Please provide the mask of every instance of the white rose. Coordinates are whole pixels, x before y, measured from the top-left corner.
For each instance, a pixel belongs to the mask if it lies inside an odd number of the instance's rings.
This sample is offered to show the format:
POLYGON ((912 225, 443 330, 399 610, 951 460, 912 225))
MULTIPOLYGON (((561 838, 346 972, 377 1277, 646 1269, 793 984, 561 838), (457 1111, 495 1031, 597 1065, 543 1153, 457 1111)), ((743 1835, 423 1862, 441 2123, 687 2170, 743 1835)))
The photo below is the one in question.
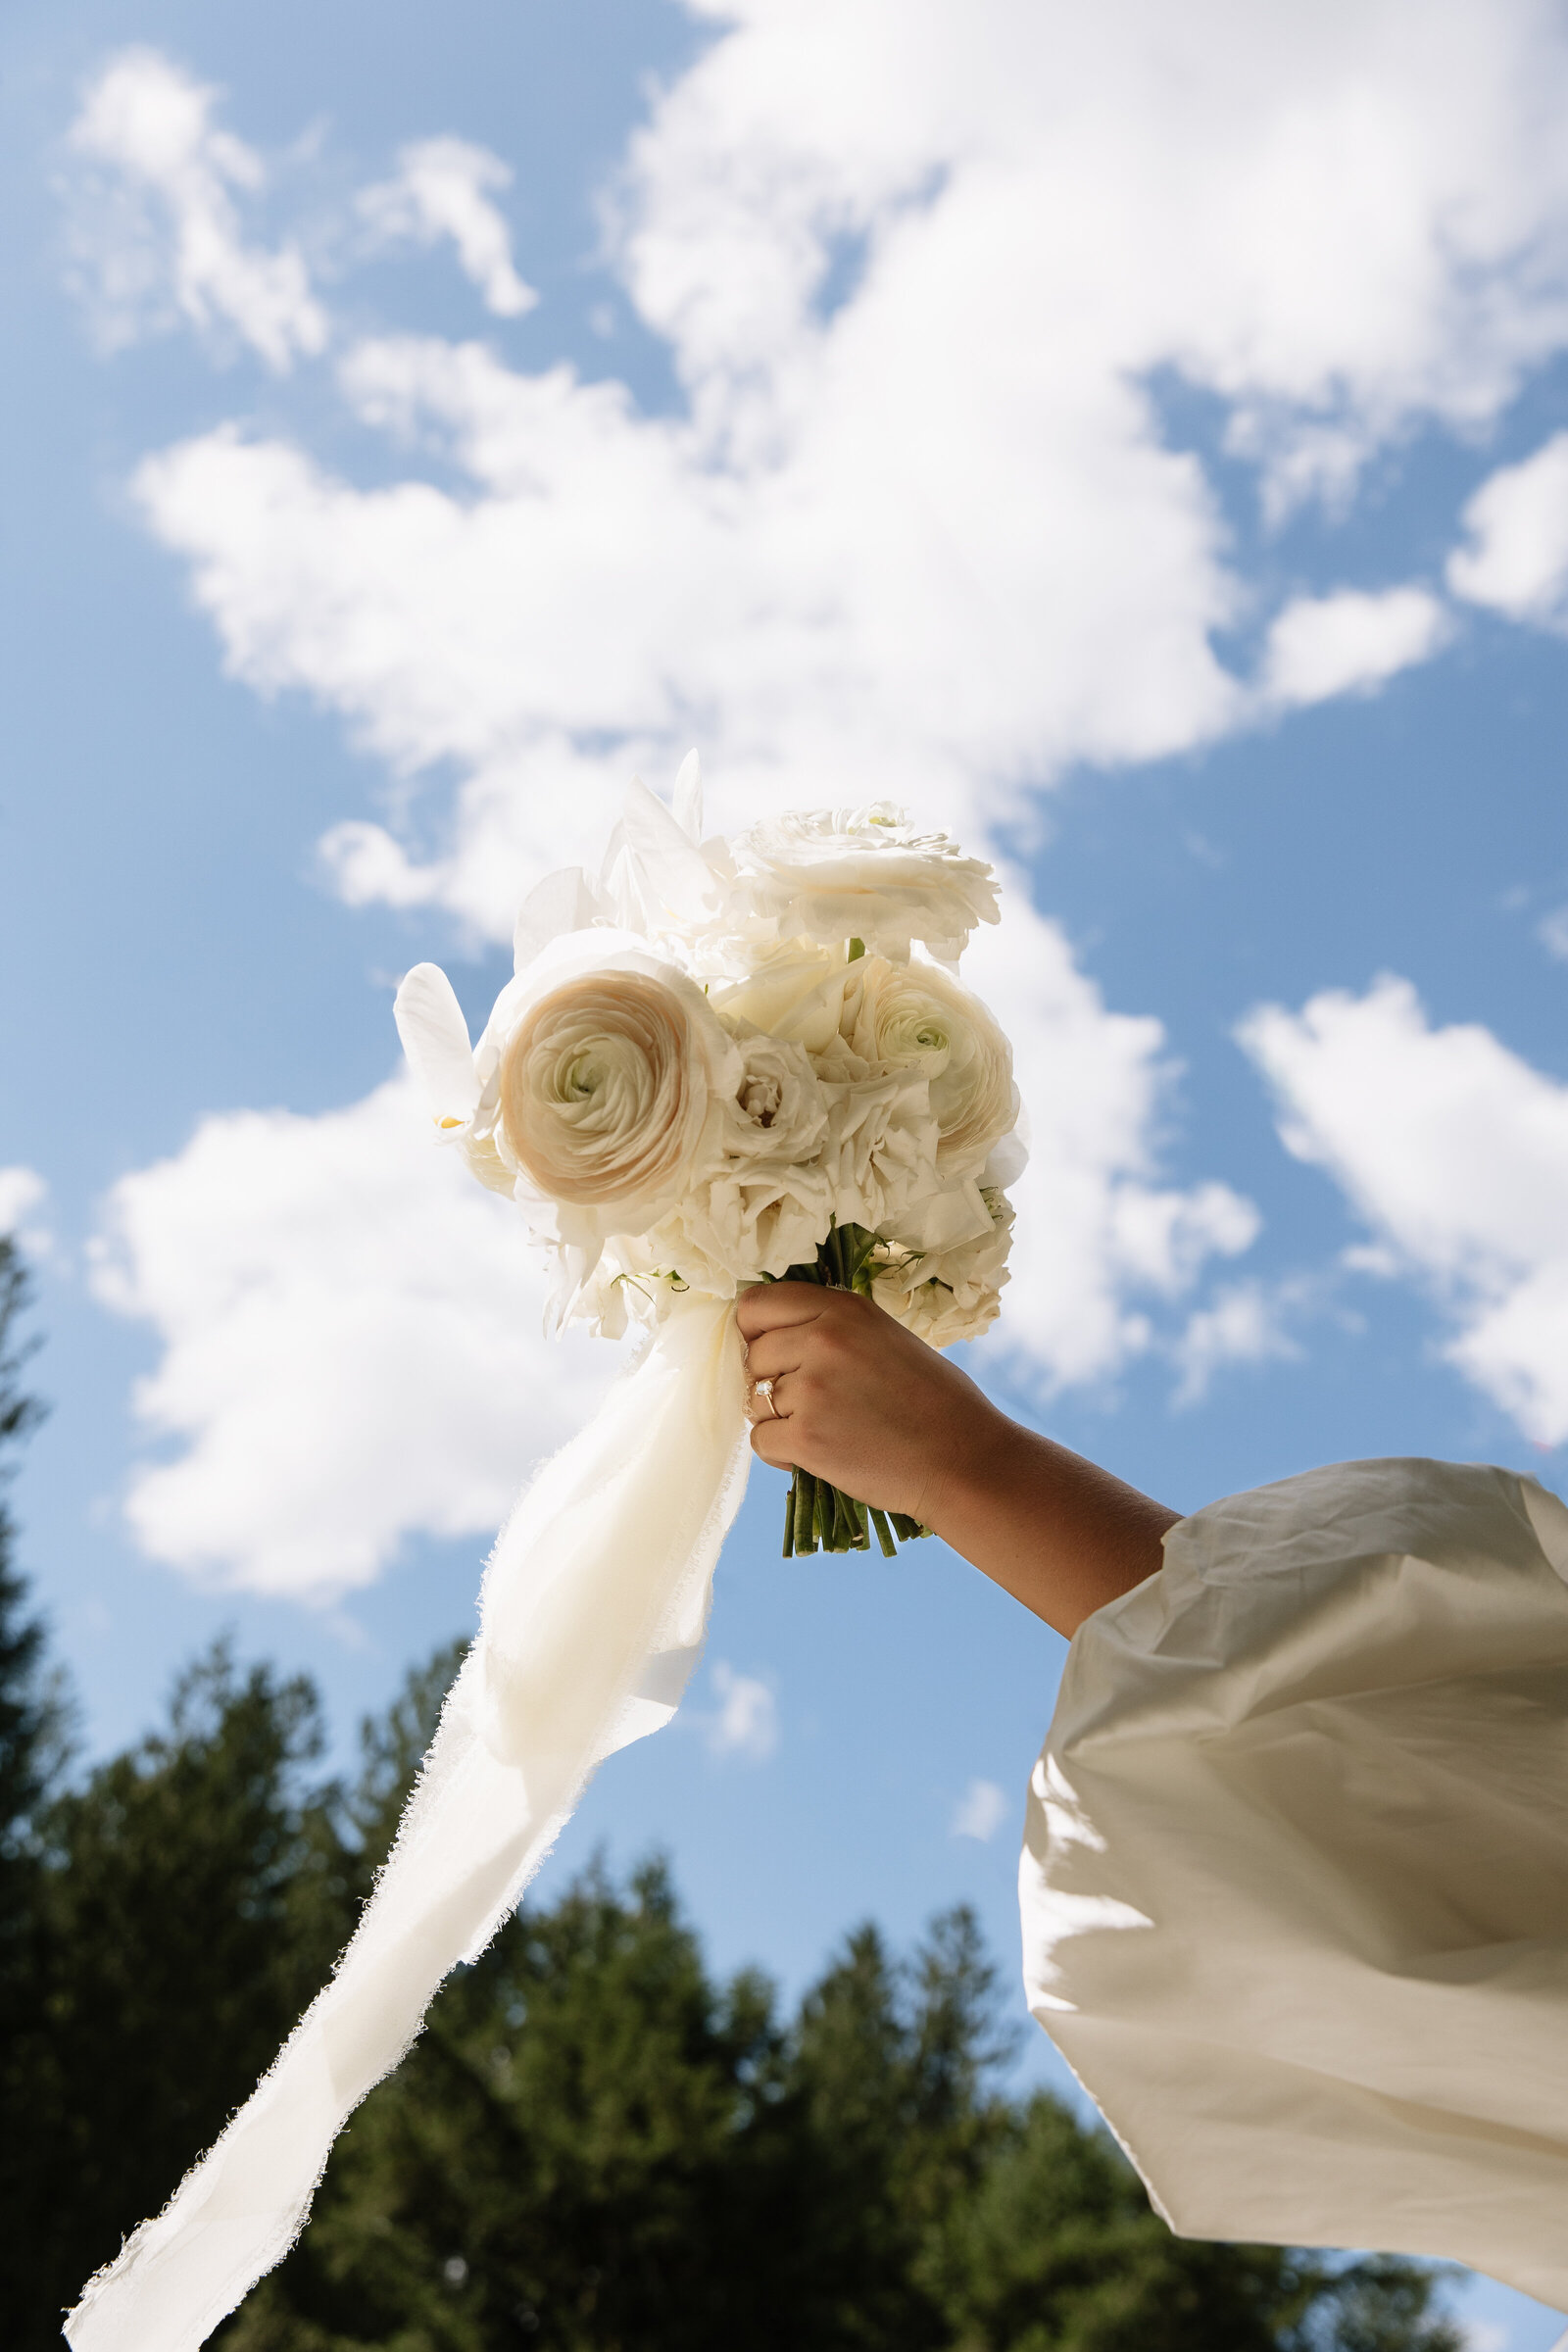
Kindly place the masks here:
POLYGON ((929 1110, 927 1082, 916 1073, 891 1073, 823 1083, 829 1122, 819 1157, 829 1185, 834 1216, 839 1223, 857 1223, 874 1231, 906 1215, 912 1202, 939 1189, 936 1161, 938 1130, 929 1110))
POLYGON ((781 940, 798 934, 829 946, 858 937, 870 952, 906 959, 916 939, 944 961, 956 961, 977 922, 1000 920, 990 864, 964 856, 947 834, 916 832, 897 806, 884 802, 859 809, 791 811, 760 823, 735 842, 736 890, 732 917, 744 929, 748 917, 766 925, 781 940))
POLYGON ((689 1286, 729 1298, 743 1283, 785 1273, 790 1265, 811 1261, 830 1225, 833 1193, 817 1155, 828 1126, 828 1102, 803 1046, 756 1032, 736 1041, 742 1067, 734 1093, 724 1103, 717 1138, 718 1159, 648 1236, 650 1249, 669 1261, 689 1286))
POLYGON ((917 1071, 929 1081, 930 1107, 940 1133, 936 1163, 945 1178, 980 1172, 997 1144, 1015 1127, 1018 1114, 1018 1095, 1011 1076, 1011 1047, 985 1005, 945 971, 926 963, 896 965, 881 957, 868 957, 849 967, 851 993, 845 1006, 845 1032, 854 1051, 875 1069, 917 1071))
POLYGON ((688 1286, 720 1297, 733 1297, 742 1286, 767 1276, 781 1277, 794 1265, 814 1263, 817 1248, 830 1229, 834 1209, 825 1173, 812 1163, 795 1167, 762 1163, 734 1163, 697 1188, 646 1236, 648 1245, 688 1286))
POLYGON ((819 1149, 827 1124, 827 1106, 821 1086, 804 1046, 758 1031, 735 1039, 740 1070, 733 1094, 724 1102, 718 1147, 728 1159, 793 1164, 810 1159, 819 1149))
POLYGON ((938 1349, 980 1335, 1000 1312, 1000 1291, 1008 1279, 1007 1264, 1015 1211, 1004 1194, 987 1187, 981 1196, 990 1221, 988 1230, 951 1249, 921 1251, 884 1241, 874 1256, 871 1288, 874 1300, 917 1336, 938 1349))

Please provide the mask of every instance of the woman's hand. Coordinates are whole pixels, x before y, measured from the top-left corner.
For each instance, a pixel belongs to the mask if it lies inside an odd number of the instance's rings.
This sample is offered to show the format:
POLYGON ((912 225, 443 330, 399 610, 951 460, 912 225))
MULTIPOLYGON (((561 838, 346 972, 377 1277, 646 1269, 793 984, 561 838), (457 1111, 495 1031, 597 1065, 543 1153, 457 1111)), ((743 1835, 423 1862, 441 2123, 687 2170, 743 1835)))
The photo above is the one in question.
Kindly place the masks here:
POLYGON ((968 1378, 872 1303, 850 1293, 803 1283, 759 1284, 741 1295, 736 1311, 751 1382, 769 1381, 776 1417, 758 1418, 751 1441, 759 1457, 781 1469, 801 1468, 871 1505, 918 1519, 1046 1621, 1070 1636, 1087 1615, 1159 1569, 1163 1534, 1180 1517, 1106 1472, 1004 1416, 968 1378))
POLYGON ((871 1505, 904 1513, 932 1527, 945 1475, 983 1446, 991 1425, 1003 1421, 973 1382, 868 1300, 846 1291, 783 1281, 744 1292, 736 1309, 751 1383, 770 1380, 776 1415, 757 1420, 751 1442, 759 1457, 782 1469, 800 1467, 871 1505))

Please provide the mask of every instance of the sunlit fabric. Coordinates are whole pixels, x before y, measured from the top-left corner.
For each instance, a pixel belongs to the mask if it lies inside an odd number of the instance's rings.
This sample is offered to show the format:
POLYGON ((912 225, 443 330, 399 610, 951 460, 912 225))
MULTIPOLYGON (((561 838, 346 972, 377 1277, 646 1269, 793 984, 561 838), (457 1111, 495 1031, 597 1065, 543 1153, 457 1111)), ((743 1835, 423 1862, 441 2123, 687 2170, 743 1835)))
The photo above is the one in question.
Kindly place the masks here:
POLYGON ((67 2326, 74 2352, 192 2352, 299 2234, 334 2137, 353 2107, 400 2061, 446 1974, 488 1944, 569 1816, 593 1768, 612 1752, 668 1721, 702 1645, 713 1564, 743 1493, 750 1462, 740 1345, 728 1303, 695 1297, 675 1301, 647 1352, 616 1384, 594 1422, 547 1465, 514 1510, 486 1573, 480 1635, 447 1699, 440 1727, 372 1900, 331 1982, 302 2020, 270 2072, 169 2204, 92 2283, 67 2326))
POLYGON ((1210 1506, 1170 1531, 1162 1572, 1087 1621, 1074 1642, 1051 1734, 1033 1777, 1020 1882, 1029 2002, 1132 2156, 1165 2218, 1185 2236, 1381 2249, 1462 2261, 1554 2306, 1568 2303, 1568 1508, 1529 1479, 1498 1469, 1390 1459, 1321 1470, 1210 1506))

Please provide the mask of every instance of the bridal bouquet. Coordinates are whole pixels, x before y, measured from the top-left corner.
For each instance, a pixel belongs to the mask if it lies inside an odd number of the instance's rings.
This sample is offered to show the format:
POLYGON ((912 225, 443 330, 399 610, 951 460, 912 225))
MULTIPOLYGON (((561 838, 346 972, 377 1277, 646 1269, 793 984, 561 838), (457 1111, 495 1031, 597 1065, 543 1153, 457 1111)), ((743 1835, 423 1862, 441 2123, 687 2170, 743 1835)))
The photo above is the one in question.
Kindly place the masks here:
MULTIPOLYGON (((953 973, 976 921, 999 919, 990 868, 939 833, 917 833, 894 806, 781 814, 731 841, 702 839, 696 755, 678 782, 674 812, 634 782, 598 880, 572 869, 545 880, 521 909, 514 971, 473 1052, 454 992, 438 966, 419 964, 401 987, 396 1016, 439 1130, 482 1183, 514 1200, 553 1264, 549 1318, 618 1338, 631 1324, 656 1325, 673 1297, 693 1292, 727 1300, 756 1281, 785 1278, 855 1288, 936 1348, 978 1335, 997 1314, 1013 1219, 1005 1189, 1023 1163, 1009 1045, 992 1015, 953 973)), ((797 1471, 785 1513, 785 1553, 860 1548, 926 1532, 797 1471)))
MULTIPOLYGON (((731 1302, 741 1286, 785 1276, 854 1287, 936 1348, 982 1331, 997 1312, 1013 1219, 1004 1189, 1023 1162, 1009 1049, 994 1018, 953 973, 976 921, 998 919, 990 870, 939 833, 916 833, 893 807, 778 816, 730 842, 703 840, 695 758, 681 771, 673 812, 634 784, 598 879, 572 869, 540 884, 518 917, 515 971, 474 1049, 445 975, 420 964, 399 991, 397 1023, 441 1139, 519 1210, 551 1260, 550 1320, 647 1335, 595 1415, 525 1486, 486 1563, 478 1623, 376 1887, 337 1967, 260 2083, 169 2202, 87 2286, 66 2328, 74 2352, 192 2352, 294 2240, 342 2122, 407 2050, 447 1972, 485 1949, 609 1754, 669 1722, 703 1646, 714 1566, 751 1468, 742 1352, 731 1302)), ((919 1531, 796 1471, 785 1550, 860 1547, 919 1531)))

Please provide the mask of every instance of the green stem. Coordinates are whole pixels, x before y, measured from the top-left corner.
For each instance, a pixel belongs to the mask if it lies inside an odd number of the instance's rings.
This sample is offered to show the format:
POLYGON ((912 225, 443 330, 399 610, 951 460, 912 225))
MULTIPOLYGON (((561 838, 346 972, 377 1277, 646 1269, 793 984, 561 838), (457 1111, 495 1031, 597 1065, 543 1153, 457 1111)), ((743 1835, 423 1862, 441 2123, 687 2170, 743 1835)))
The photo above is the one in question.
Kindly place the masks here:
MULTIPOLYGON (((883 1555, 895 1556, 898 1544, 931 1532, 907 1514, 882 1511, 797 1468, 787 1494, 782 1548, 784 1558, 823 1551, 869 1550, 873 1531, 883 1555)), ((878 1241, 875 1233, 854 1223, 843 1225, 833 1222, 811 1264, 792 1266, 785 1277, 870 1296, 869 1266, 878 1241)), ((850 942, 849 960, 864 955, 863 942, 850 942)))
POLYGON ((832 1490, 833 1495, 835 1530, 835 1548, 846 1551, 855 1547, 858 1530, 849 1499, 836 1488, 832 1490))

